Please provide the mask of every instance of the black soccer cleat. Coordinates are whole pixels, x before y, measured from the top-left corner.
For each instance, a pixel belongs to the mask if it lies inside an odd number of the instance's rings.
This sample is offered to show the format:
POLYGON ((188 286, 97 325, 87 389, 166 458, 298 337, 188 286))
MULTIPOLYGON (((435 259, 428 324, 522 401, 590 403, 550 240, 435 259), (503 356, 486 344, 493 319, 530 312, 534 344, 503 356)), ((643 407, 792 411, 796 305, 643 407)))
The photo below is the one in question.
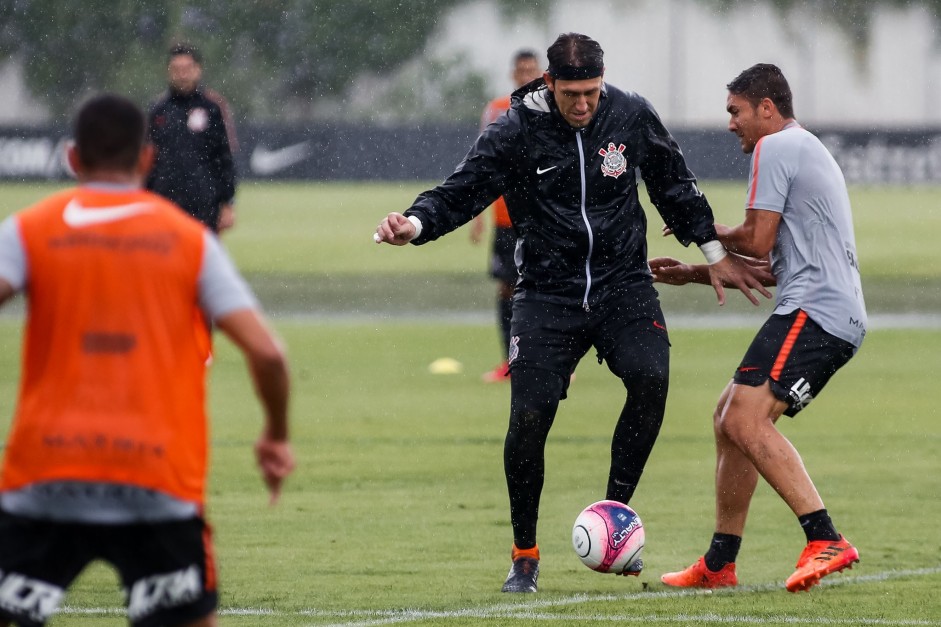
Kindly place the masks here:
POLYGON ((502 588, 502 592, 523 593, 533 593, 537 591, 537 581, 539 570, 539 560, 529 557, 520 557, 513 561, 512 565, 505 582, 502 588))

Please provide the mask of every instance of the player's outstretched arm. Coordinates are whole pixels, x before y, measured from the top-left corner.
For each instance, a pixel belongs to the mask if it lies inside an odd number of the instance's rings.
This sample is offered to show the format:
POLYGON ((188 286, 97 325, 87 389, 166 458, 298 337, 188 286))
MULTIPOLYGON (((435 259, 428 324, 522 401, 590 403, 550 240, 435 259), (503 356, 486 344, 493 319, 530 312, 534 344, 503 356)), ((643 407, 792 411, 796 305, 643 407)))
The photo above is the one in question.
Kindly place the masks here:
POLYGON ((287 359, 281 344, 267 325, 260 313, 253 309, 241 309, 216 319, 216 324, 245 355, 257 394, 265 410, 265 425, 255 445, 256 460, 271 497, 272 505, 278 500, 284 479, 295 469, 295 459, 288 441, 288 403, 290 386, 287 359))

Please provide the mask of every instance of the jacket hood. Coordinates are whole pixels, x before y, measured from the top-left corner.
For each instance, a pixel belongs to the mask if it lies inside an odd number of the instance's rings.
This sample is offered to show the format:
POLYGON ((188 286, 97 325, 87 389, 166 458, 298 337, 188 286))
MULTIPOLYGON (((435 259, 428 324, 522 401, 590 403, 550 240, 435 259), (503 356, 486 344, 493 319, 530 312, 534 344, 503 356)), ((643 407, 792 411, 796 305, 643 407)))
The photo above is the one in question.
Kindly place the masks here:
MULTIPOLYGON (((514 91, 511 95, 511 106, 523 107, 537 113, 555 113, 558 120, 563 123, 567 124, 560 114, 552 92, 548 88, 544 78, 538 78, 514 91)), ((599 103, 599 111, 607 98, 607 83, 602 82, 601 97, 599 103)), ((594 117, 597 117, 597 110, 594 117)))

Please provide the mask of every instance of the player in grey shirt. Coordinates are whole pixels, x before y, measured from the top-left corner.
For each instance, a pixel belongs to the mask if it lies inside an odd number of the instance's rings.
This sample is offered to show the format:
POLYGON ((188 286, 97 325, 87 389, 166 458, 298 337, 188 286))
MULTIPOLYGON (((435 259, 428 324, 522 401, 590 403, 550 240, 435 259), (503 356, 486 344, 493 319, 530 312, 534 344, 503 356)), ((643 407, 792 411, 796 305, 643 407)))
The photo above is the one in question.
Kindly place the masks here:
POLYGON ((775 241, 770 254, 771 271, 777 282, 775 314, 786 314, 800 308, 827 332, 845 340, 858 349, 866 331, 866 312, 862 294, 849 198, 843 175, 838 165, 819 139, 791 119, 782 130, 760 138, 753 153, 746 208, 780 214, 775 241))
MULTIPOLYGON (((808 542, 785 586, 791 593, 809 589, 823 577, 859 562, 859 553, 836 529, 796 449, 775 426, 780 415, 795 416, 821 391, 831 376, 855 354, 866 332, 866 314, 861 287, 849 199, 842 172, 822 143, 795 121, 790 89, 779 68, 761 63, 744 71, 728 85, 729 130, 738 135, 744 152, 752 155, 744 223, 733 228, 716 225, 721 243, 731 253, 754 259, 754 273, 768 285, 777 285, 776 307, 748 349, 733 378, 721 394, 714 415, 717 454, 715 531, 707 553, 689 568, 660 577, 665 584, 678 587, 716 588, 738 585, 735 565, 750 504, 760 474, 788 504, 804 531, 808 542)), ((649 262, 656 281, 678 285, 692 282, 709 283, 708 269, 663 257, 649 262)))

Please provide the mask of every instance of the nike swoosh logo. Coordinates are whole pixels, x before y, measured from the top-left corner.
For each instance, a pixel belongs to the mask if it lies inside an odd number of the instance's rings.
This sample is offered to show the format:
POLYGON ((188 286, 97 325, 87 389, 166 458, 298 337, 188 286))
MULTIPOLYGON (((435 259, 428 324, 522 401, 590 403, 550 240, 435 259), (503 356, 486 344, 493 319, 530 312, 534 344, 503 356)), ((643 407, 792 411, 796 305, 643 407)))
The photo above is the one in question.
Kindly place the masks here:
POLYGON ((559 166, 551 166, 546 168, 541 168, 537 167, 536 172, 537 175, 541 175, 559 166))
POLYGON ((759 370, 759 367, 755 367, 747 366, 746 367, 742 367, 738 368, 739 373, 740 372, 746 372, 759 370))
POLYGON ((273 174, 287 168, 308 158, 311 153, 309 140, 272 150, 260 145, 256 146, 250 157, 250 167, 253 173, 264 175, 273 174))
POLYGON ((87 208, 81 205, 77 199, 72 199, 65 207, 62 216, 65 223, 74 228, 79 228, 118 221, 146 212, 153 212, 154 206, 149 203, 134 203, 123 205, 104 207, 87 208))

